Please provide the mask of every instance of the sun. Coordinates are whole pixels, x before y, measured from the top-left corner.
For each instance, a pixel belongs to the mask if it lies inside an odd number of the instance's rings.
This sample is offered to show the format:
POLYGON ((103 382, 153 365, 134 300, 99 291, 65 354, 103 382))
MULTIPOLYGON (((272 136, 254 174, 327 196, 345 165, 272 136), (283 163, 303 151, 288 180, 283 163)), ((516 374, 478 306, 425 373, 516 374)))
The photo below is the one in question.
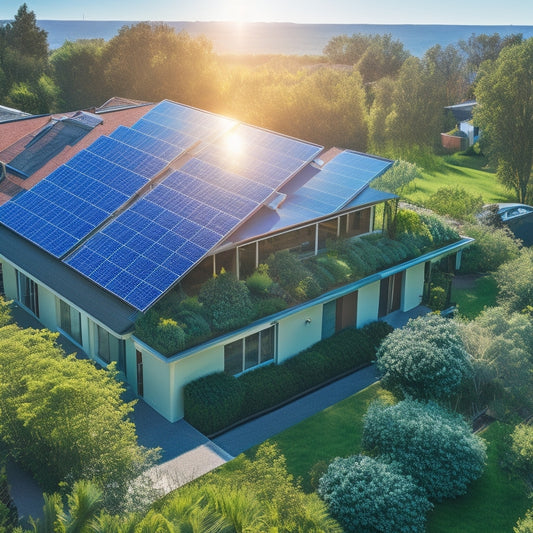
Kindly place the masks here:
POLYGON ((250 11, 249 10, 249 2, 242 0, 227 0, 227 16, 228 20, 238 23, 242 23, 249 22, 250 11))

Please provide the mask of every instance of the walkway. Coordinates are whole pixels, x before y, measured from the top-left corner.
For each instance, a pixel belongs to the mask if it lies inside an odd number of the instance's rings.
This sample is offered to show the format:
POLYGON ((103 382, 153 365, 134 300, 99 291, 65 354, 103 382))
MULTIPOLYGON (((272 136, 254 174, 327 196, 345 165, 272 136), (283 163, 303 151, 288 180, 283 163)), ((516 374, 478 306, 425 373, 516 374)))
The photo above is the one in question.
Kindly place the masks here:
MULTIPOLYGON (((371 365, 299 399, 281 408, 235 428, 211 440, 183 420, 171 424, 139 398, 135 407, 133 418, 136 425, 139 443, 147 447, 160 447, 162 454, 161 462, 148 473, 162 493, 167 493, 212 470, 253 446, 262 442, 282 431, 371 385, 379 379, 375 367, 371 365)), ((33 479, 14 465, 10 465, 8 477, 14 499, 21 517, 40 517, 38 510, 42 510, 42 494, 33 479)), ((420 306, 407 313, 395 312, 387 317, 387 322, 396 327, 402 327, 409 319, 428 313, 430 309, 420 306)), ((20 307, 14 314, 17 321, 22 327, 43 327, 20 307)), ((63 336, 58 339, 69 354, 76 350, 81 357, 87 356, 63 336)))

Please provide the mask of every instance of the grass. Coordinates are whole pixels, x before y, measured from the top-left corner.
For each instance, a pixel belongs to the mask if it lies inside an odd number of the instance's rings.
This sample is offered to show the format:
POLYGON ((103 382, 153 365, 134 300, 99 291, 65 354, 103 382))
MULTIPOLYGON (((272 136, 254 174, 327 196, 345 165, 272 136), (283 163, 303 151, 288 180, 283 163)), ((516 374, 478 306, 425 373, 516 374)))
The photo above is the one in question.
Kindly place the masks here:
POLYGON ((423 170, 423 178, 414 180, 402 193, 403 198, 408 202, 418 205, 425 205, 429 196, 435 193, 442 187, 462 187, 469 193, 475 196, 481 196, 485 204, 514 201, 512 192, 505 189, 493 173, 477 168, 471 168, 467 166, 456 166, 459 164, 468 165, 469 157, 465 156, 461 159, 456 159, 457 164, 452 164, 445 162, 436 170, 429 172, 423 170), (466 157, 467 161, 463 161, 466 157))
POLYGON ((507 435, 513 428, 499 423, 494 423, 480 435, 486 440, 488 459, 485 471, 481 478, 474 482, 466 495, 453 500, 449 500, 435 506, 434 510, 428 516, 428 533, 449 533, 459 531, 463 533, 494 533, 511 532, 519 517, 524 516, 531 503, 524 483, 520 480, 511 476, 500 468, 499 461, 500 453, 507 435))
MULTIPOLYGON (((531 504, 525 484, 502 469, 499 460, 508 435, 513 427, 495 422, 481 434, 487 443, 488 460, 486 469, 481 478, 472 484, 467 494, 461 497, 436 504, 434 509, 428 516, 427 533, 494 533, 511 532, 518 519, 523 516, 531 504)), ((390 394, 381 388, 377 383, 315 415, 270 439, 269 442, 277 444, 286 459, 289 472, 301 480, 304 491, 312 492, 309 473, 314 464, 323 461, 328 463, 336 457, 344 457, 360 452, 363 427, 363 418, 370 402, 378 398, 391 399, 390 394)), ((231 476, 233 472, 241 470, 245 455, 254 456, 257 446, 192 483, 197 486, 207 482, 215 483, 231 476)))
POLYGON ((476 279, 473 287, 464 289, 453 289, 451 299, 456 303, 460 315, 470 320, 474 319, 482 312, 485 307, 492 307, 496 305, 496 299, 498 291, 496 280, 492 276, 488 275, 476 279))

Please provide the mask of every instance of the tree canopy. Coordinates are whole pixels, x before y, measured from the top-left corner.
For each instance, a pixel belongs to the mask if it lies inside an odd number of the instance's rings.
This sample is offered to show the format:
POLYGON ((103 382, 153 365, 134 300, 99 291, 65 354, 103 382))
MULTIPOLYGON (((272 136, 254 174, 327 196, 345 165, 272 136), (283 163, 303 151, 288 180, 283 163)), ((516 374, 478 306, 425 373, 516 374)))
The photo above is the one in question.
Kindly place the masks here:
POLYGON ((57 334, 44 330, 22 329, 12 324, 0 327, 0 437, 12 456, 31 472, 46 490, 55 490, 62 481, 69 485, 80 479, 93 480, 104 492, 104 502, 109 509, 119 510, 128 504, 129 484, 157 459, 156 453, 139 446, 134 424, 129 417, 134 404, 122 401, 123 385, 115 379, 116 373, 112 370, 98 370, 92 361, 76 359, 73 355, 67 357, 56 343, 57 334))
POLYGON ((530 182, 533 160, 533 87, 531 83, 533 76, 533 37, 521 43, 505 47, 496 59, 484 62, 480 68, 479 79, 476 84, 475 93, 478 105, 474 108, 474 121, 481 128, 485 149, 497 168, 497 175, 504 185, 515 192, 517 200, 522 203, 528 203, 531 197, 530 182))

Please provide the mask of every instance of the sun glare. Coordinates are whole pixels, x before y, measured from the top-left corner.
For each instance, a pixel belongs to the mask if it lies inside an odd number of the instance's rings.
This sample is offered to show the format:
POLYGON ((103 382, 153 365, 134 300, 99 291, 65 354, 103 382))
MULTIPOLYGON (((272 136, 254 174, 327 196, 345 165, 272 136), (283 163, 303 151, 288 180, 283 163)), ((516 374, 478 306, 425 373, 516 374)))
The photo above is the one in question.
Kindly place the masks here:
POLYGON ((235 133, 231 133, 226 136, 225 142, 226 148, 229 154, 230 154, 234 157, 239 156, 243 152, 244 146, 243 139, 239 134, 235 133))
POLYGON ((228 20, 238 23, 248 22, 249 20, 248 2, 241 0, 228 0, 227 4, 228 20))

